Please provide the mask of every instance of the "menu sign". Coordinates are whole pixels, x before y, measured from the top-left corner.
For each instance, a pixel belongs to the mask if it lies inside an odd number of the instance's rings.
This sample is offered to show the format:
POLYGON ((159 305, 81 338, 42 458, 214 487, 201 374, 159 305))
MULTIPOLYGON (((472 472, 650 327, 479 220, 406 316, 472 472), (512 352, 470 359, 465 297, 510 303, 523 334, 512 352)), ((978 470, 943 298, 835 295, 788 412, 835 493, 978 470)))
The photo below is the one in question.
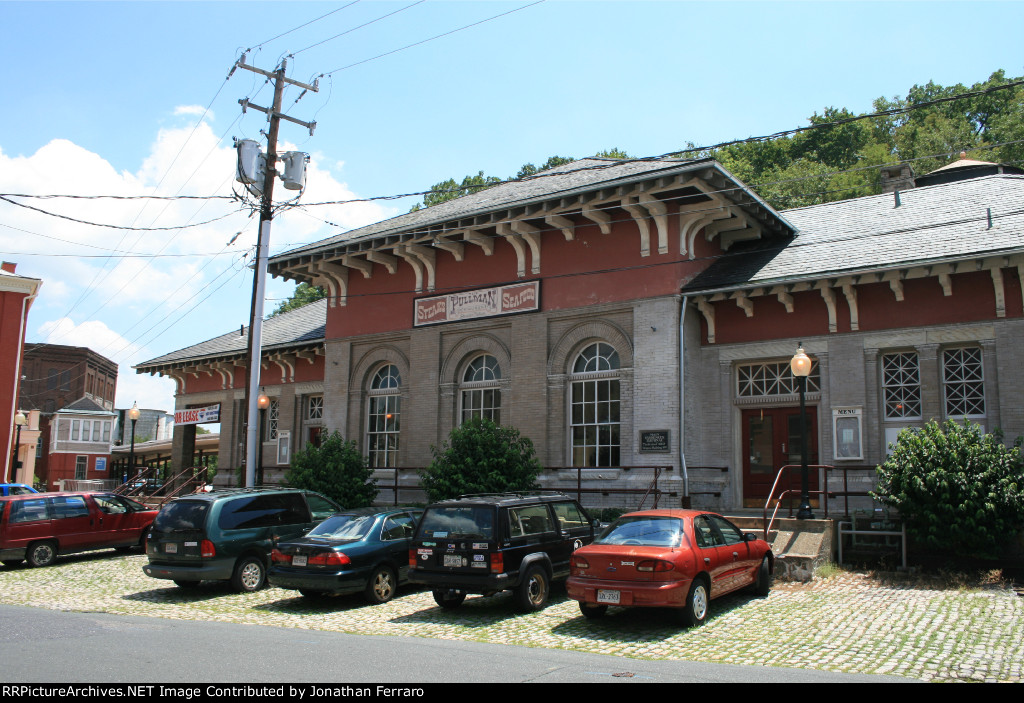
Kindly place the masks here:
POLYGON ((509 285, 498 287, 453 293, 416 300, 414 304, 414 326, 420 326, 480 318, 539 310, 539 280, 526 283, 509 285))

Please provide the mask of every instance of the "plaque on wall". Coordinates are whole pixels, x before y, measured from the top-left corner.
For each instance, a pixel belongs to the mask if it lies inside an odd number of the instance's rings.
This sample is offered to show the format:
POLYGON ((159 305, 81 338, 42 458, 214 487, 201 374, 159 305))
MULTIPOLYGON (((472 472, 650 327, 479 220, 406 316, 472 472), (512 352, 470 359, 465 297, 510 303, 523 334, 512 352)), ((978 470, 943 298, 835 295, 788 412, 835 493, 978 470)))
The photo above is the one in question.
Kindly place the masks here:
POLYGON ((670 453, 670 430, 641 430, 640 433, 639 452, 643 453, 670 453))
POLYGON ((465 291, 438 296, 417 299, 414 303, 414 326, 420 326, 528 312, 539 310, 540 281, 530 281, 497 287, 465 291))

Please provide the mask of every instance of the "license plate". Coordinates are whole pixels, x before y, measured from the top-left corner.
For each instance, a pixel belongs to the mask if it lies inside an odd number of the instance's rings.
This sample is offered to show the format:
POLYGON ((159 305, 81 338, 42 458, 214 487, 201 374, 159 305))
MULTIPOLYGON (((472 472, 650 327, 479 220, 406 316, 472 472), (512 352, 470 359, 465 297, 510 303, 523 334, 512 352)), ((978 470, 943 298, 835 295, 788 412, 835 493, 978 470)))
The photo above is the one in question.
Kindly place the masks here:
POLYGON ((618 604, 620 601, 620 591, 616 590, 597 590, 597 603, 614 604, 618 604))
POLYGON ((443 555, 443 567, 461 567, 463 564, 463 558, 459 555, 443 555))
POLYGON ((303 555, 295 555, 292 560, 292 566, 307 566, 307 556, 303 555))
POLYGON ((170 554, 177 553, 178 549, 177 550, 178 545, 175 543, 166 543, 165 546, 165 552, 170 554))

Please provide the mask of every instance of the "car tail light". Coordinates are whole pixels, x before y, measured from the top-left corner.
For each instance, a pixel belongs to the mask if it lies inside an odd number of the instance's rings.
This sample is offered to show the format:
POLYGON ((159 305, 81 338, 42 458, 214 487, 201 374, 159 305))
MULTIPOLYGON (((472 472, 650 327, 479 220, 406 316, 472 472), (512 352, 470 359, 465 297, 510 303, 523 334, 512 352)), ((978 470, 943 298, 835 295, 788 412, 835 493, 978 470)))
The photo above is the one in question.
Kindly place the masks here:
POLYGON ((208 540, 202 540, 200 546, 201 557, 206 558, 210 558, 216 556, 216 550, 214 545, 212 541, 208 540))
POLYGON ((490 554, 490 572, 492 573, 499 574, 504 572, 503 553, 499 552, 495 552, 490 554))
POLYGON ((667 572, 674 569, 674 564, 671 562, 663 560, 645 560, 638 563, 635 569, 640 572, 667 572))
POLYGON ((583 557, 574 555, 571 559, 571 566, 575 568, 584 569, 590 569, 589 564, 587 560, 583 557))
POLYGON ((337 552, 331 551, 329 552, 323 552, 309 558, 307 563, 311 565, 334 566, 349 565, 351 561, 349 557, 342 552, 337 552))
POLYGON ((274 548, 271 553, 271 558, 272 562, 277 563, 291 563, 293 556, 285 554, 278 549, 274 548))
POLYGON ((408 564, 410 568, 414 568, 417 566, 416 551, 415 549, 410 548, 408 554, 408 564))

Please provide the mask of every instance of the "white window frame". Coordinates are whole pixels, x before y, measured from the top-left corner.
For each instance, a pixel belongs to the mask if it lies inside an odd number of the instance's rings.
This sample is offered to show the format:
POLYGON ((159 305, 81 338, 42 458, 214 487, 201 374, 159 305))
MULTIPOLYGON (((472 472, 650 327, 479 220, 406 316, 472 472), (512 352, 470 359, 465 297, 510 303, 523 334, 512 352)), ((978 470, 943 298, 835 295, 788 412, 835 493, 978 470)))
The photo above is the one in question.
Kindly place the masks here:
POLYGON ((987 418, 987 408, 984 384, 984 369, 983 352, 981 346, 963 346, 944 349, 941 354, 943 399, 943 412, 947 419, 960 420, 965 418, 973 420, 987 418), (980 405, 980 412, 958 412, 958 410, 978 410, 980 405), (949 359, 954 355, 960 358, 949 359), (957 395, 951 397, 952 392, 957 395), (957 407, 951 406, 958 403, 957 407))
POLYGON ((495 357, 489 354, 480 354, 469 363, 464 371, 460 385, 460 425, 473 417, 485 417, 500 425, 502 399, 500 383, 502 377, 500 365, 495 357))
POLYGON ((612 467, 621 465, 622 447, 622 407, 620 365, 618 353, 610 343, 598 341, 587 345, 574 357, 569 377, 568 392, 568 417, 570 464, 574 466, 612 467), (584 355, 594 349, 593 355, 585 359, 584 355), (603 388, 606 392, 604 401, 601 398, 603 388), (591 456, 595 461, 586 461, 591 456))
POLYGON ((372 468, 396 467, 400 443, 401 419, 401 375, 397 366, 393 364, 384 364, 378 368, 371 379, 367 402, 366 429, 366 454, 372 468))
POLYGON ((919 354, 914 351, 886 352, 880 356, 880 369, 883 400, 883 416, 886 421, 920 420, 922 416, 922 392, 919 354))

